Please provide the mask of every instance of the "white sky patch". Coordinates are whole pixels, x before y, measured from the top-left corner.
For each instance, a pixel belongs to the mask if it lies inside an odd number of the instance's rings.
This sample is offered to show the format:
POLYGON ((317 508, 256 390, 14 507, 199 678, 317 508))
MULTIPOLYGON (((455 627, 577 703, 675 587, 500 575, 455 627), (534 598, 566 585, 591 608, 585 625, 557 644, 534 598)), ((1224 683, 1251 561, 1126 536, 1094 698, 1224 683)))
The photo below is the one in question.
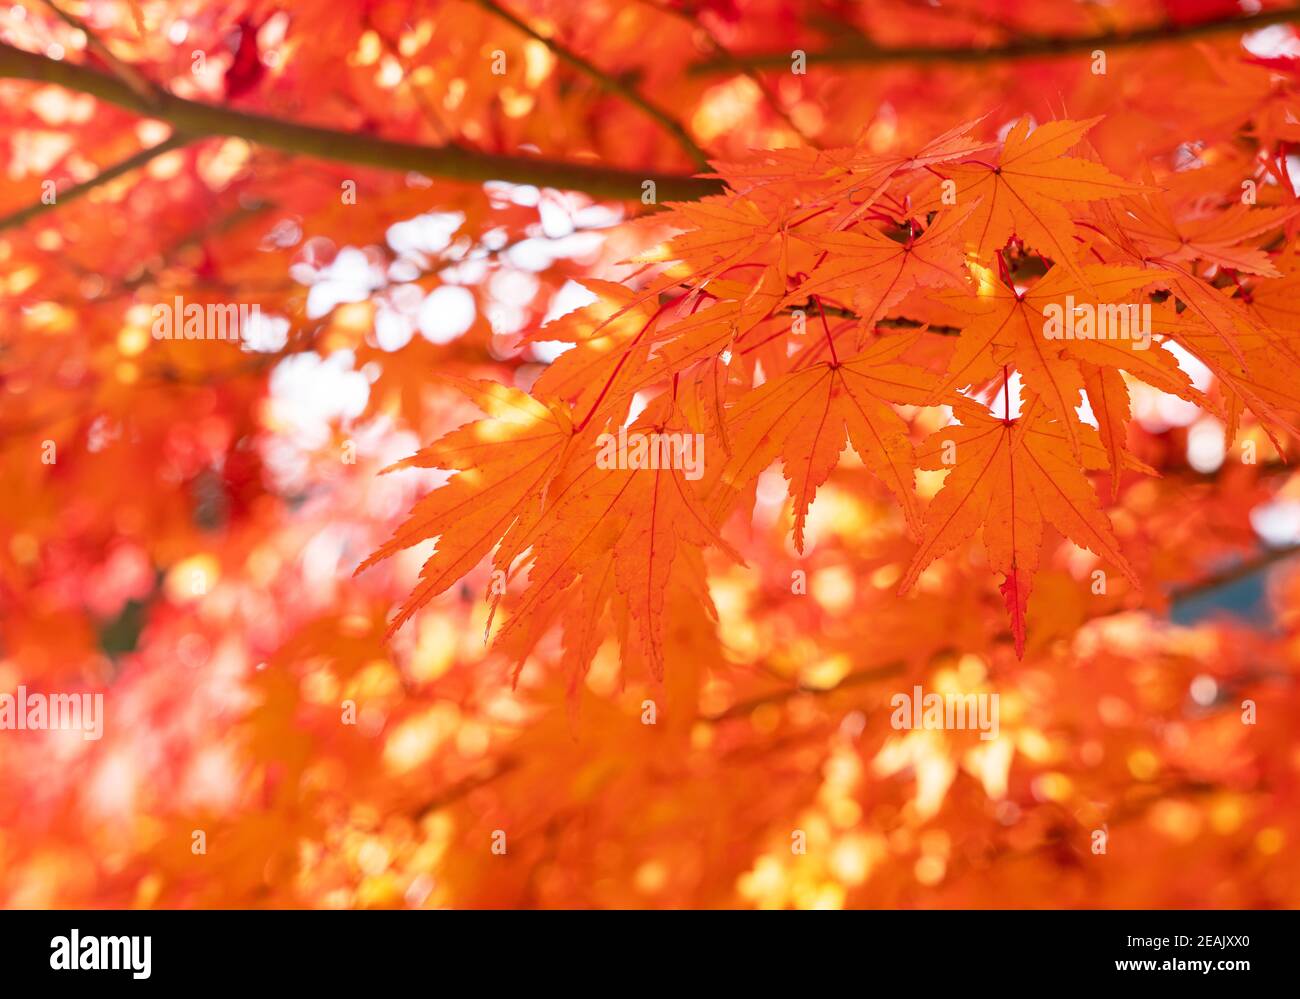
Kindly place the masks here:
POLYGON ((1251 523, 1258 536, 1267 544, 1273 547, 1284 547, 1300 543, 1300 500, 1279 500, 1257 507, 1250 512, 1251 523))
POLYGON ((585 230, 605 228, 619 224, 624 218, 624 212, 621 206, 616 206, 593 204, 582 208, 573 213, 573 219, 575 226, 579 229, 585 230))
MULTIPOLYGON (((598 297, 583 285, 573 280, 569 279, 552 297, 546 314, 542 322, 542 327, 572 312, 596 302, 598 297)), ((538 341, 529 345, 534 359, 540 362, 549 364, 576 345, 563 341, 538 341)))
POLYGON ((99 765, 91 776, 87 796, 92 808, 103 814, 127 814, 133 809, 138 784, 139 772, 131 756, 119 750, 99 765))
POLYGON ((1134 416, 1145 430, 1152 433, 1162 433, 1174 427, 1189 426, 1201 416, 1201 410, 1195 404, 1136 381, 1129 384, 1134 416))
POLYGON ((1197 390, 1201 392, 1207 392, 1213 380, 1213 374, 1207 366, 1179 344, 1171 340, 1165 340, 1161 345, 1161 349, 1168 350, 1175 358, 1179 366, 1188 376, 1197 390))
MULTIPOLYGON (((990 413, 996 419, 1015 419, 1020 416, 1022 405, 1022 383, 1020 373, 1016 371, 1011 373, 1004 386, 1002 382, 998 381, 996 389, 987 403, 990 413), (1010 409, 1008 414, 1006 399, 1006 395, 1009 390, 1010 396, 1010 409)), ((984 400, 967 392, 961 393, 980 402, 984 400)))
POLYGON ((1189 465, 1199 473, 1208 474, 1215 472, 1224 462, 1225 457, 1224 426, 1212 416, 1203 416, 1190 428, 1187 439, 1186 453, 1189 465))
POLYGON ((575 232, 574 222, 569 210, 562 202, 560 198, 547 191, 538 205, 539 216, 543 235, 550 239, 561 239, 575 232))
POLYGON ((527 325, 530 313, 524 308, 494 300, 488 303, 484 311, 494 334, 503 335, 517 333, 527 325))
POLYGON ((527 306, 537 293, 540 283, 533 273, 504 268, 492 275, 488 283, 489 292, 493 298, 504 305, 520 307, 527 306))
POLYGON ((1212 705, 1218 696, 1218 686, 1214 678, 1206 674, 1198 674, 1192 681, 1189 687, 1189 691, 1193 700, 1199 705, 1204 707, 1212 705))
POLYGON ((495 227, 488 230, 482 234, 480 241, 485 248, 490 251, 496 251, 502 249, 509 241, 509 231, 504 227, 495 227))
POLYGON ((260 310, 251 316, 241 331, 242 349, 250 352, 273 353, 283 349, 287 343, 290 324, 288 319, 280 316, 263 314, 260 310))
POLYGON ((387 242, 393 251, 399 255, 426 254, 438 254, 451 244, 452 237, 465 222, 465 214, 458 212, 424 214, 390 226, 386 233, 387 242))
MULTIPOLYGON (((368 486, 365 502, 366 515, 373 521, 384 522, 403 516, 420 496, 445 484, 455 473, 442 469, 405 468, 391 474, 376 476, 368 486)), ((416 453, 422 445, 419 436, 409 430, 399 429, 389 421, 381 417, 359 429, 355 437, 360 451, 375 456, 375 466, 381 468, 392 465, 416 453)))
POLYGON ((290 276, 299 283, 310 286, 306 311, 309 319, 322 318, 340 304, 366 301, 374 291, 386 283, 385 267, 381 263, 373 260, 363 251, 354 247, 344 247, 331 263, 323 267, 317 267, 305 262, 296 263, 290 267, 290 276))
POLYGON ((529 237, 522 240, 501 254, 508 264, 522 270, 535 272, 545 270, 557 259, 583 259, 599 251, 606 237, 600 232, 584 231, 574 233, 559 239, 549 239, 542 236, 529 237))
POLYGON ((509 204, 513 204, 526 207, 536 206, 540 200, 541 194, 540 190, 532 185, 517 185, 502 181, 489 181, 484 184, 484 189, 493 203, 494 207, 502 208, 509 204))
POLYGON ((415 325, 410 317, 394 309, 386 303, 380 303, 376 310, 374 328, 374 340, 379 349, 389 352, 400 350, 408 344, 412 338, 415 330, 415 325))
POLYGON ((388 278, 391 282, 404 283, 417 281, 423 271, 417 262, 408 258, 399 258, 390 264, 387 271, 388 278))
POLYGON ((286 432, 295 444, 306 450, 320 448, 329 442, 332 423, 354 419, 364 411, 369 397, 369 384, 362 373, 353 369, 355 359, 351 351, 339 351, 325 358, 314 352, 301 353, 286 358, 275 367, 270 379, 270 404, 275 428, 286 432))
POLYGON ((1288 25, 1272 25, 1244 35, 1242 45, 1253 55, 1263 58, 1285 57, 1300 55, 1300 43, 1288 25))
POLYGON ((504 252, 503 257, 513 266, 526 271, 541 271, 547 269, 556 257, 552 252, 553 241, 538 237, 523 239, 504 252))
POLYGON ((418 314, 417 325, 422 335, 432 343, 443 344, 451 342, 464 334, 473 324, 477 314, 477 306, 473 293, 466 288, 455 285, 442 285, 431 292, 424 300, 418 314))
POLYGON ((592 204, 584 195, 545 188, 538 206, 541 234, 553 240, 562 240, 580 231, 606 228, 617 224, 623 220, 623 213, 620 207, 592 204))
POLYGON ((495 272, 488 282, 488 290, 491 301, 485 310, 494 332, 498 334, 508 334, 517 332, 525 327, 531 316, 530 304, 537 293, 540 283, 532 273, 503 267, 495 272))
POLYGON ((233 808, 237 798, 240 781, 240 764, 231 747, 219 745, 202 749, 188 767, 182 786, 182 797, 187 807, 233 808))
MULTIPOLYGON (((1161 433, 1171 428, 1192 425, 1203 413, 1196 404, 1161 391, 1143 383, 1134 381, 1130 383, 1134 415, 1144 429, 1153 433, 1161 433)), ((1203 392, 1207 391, 1215 378, 1208 367, 1183 347, 1171 340, 1164 340, 1159 347, 1170 352, 1197 390, 1203 392)))
POLYGON ((533 359, 541 363, 548 364, 552 363, 565 352, 574 348, 575 344, 559 341, 543 341, 529 344, 533 359))
POLYGON ((400 350, 408 344, 416 331, 418 314, 425 299, 425 290, 417 284, 404 283, 389 287, 382 295, 377 297, 373 334, 368 335, 368 340, 372 345, 389 352, 400 350))
POLYGON ((783 504, 788 494, 788 484, 776 467, 771 467, 762 472, 757 480, 756 491, 756 498, 758 502, 766 506, 778 506, 783 504))
POLYGON ((542 324, 543 326, 576 310, 594 303, 598 300, 598 296, 583 285, 570 279, 560 288, 552 298, 542 324))
MULTIPOLYGON (((1295 189, 1300 190, 1300 156, 1290 154, 1285 157, 1284 164, 1287 175, 1291 185, 1295 189)), ((1265 177, 1265 183, 1276 184, 1276 181, 1270 176, 1265 177)), ((1288 120, 1294 116, 1288 111, 1288 120)), ((1300 123, 1300 116, 1294 119, 1300 123)))
POLYGON ((1076 407, 1076 412, 1081 422, 1094 428, 1099 429, 1099 423, 1092 408, 1090 398, 1085 390, 1082 396, 1082 402, 1080 406, 1076 407))
POLYGON ((648 405, 650 398, 646 393, 640 392, 636 392, 629 406, 628 415, 623 425, 624 427, 631 426, 640 415, 644 412, 648 405))
POLYGON ((338 579, 342 575, 341 562, 350 534, 349 529, 336 525, 325 527, 314 535, 302 549, 300 562, 301 570, 300 584, 312 594, 316 602, 323 602, 332 596, 338 579))
POLYGON ((489 261, 483 257, 476 257, 443 268, 437 272, 440 279, 449 284, 472 285, 480 284, 487 277, 489 270, 489 261))
POLYGON ((287 248, 298 244, 303 237, 301 226, 297 220, 290 218, 280 220, 263 239, 261 248, 287 248))
POLYGON ((553 240, 552 253, 556 259, 568 259, 581 260, 585 258, 589 258, 600 250, 605 241, 605 234, 594 231, 580 231, 558 240, 553 240))

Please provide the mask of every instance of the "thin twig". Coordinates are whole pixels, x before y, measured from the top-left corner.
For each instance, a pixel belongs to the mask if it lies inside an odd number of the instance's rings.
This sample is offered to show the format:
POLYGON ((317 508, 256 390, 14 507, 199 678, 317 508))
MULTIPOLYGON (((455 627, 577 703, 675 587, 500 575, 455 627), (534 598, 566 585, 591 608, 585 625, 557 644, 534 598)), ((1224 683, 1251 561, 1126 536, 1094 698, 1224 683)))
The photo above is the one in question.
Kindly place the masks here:
MULTIPOLYGON (((1137 29, 1081 35, 1022 37, 1002 45, 988 47, 916 45, 877 47, 862 39, 821 51, 805 52, 807 65, 884 65, 904 63, 943 63, 972 64, 1063 56, 1100 49, 1105 51, 1171 42, 1189 41, 1226 33, 1252 31, 1275 24, 1300 21, 1300 8, 1265 11, 1241 17, 1228 17, 1187 25, 1165 23, 1137 29)), ((690 75, 709 75, 734 71, 738 65, 758 69, 788 69, 792 63, 792 51, 788 50, 753 53, 733 53, 727 58, 714 58, 695 63, 687 70, 690 75)))
POLYGON ((159 88, 146 78, 136 69, 114 55, 104 42, 80 19, 62 9, 51 0, 43 0, 44 4, 63 21, 72 28, 81 32, 86 38, 88 47, 128 86, 143 99, 151 103, 155 103, 159 95, 159 88))
POLYGON ((783 703, 799 695, 828 696, 853 686, 896 676, 904 672, 906 663, 897 661, 847 673, 838 683, 831 687, 811 687, 801 683, 735 703, 722 711, 709 715, 702 716, 701 720, 714 723, 745 716, 759 707, 783 703))
POLYGON ((191 137, 176 133, 157 145, 146 148, 119 162, 102 170, 92 178, 56 194, 56 201, 49 203, 39 201, 0 218, 0 231, 21 225, 33 218, 80 198, 96 188, 134 170, 144 166, 160 155, 182 147, 191 141, 191 137))
POLYGON ((551 38, 543 35, 494 0, 475 0, 481 7, 546 46, 557 58, 578 70, 605 89, 620 97, 652 118, 668 131, 697 166, 704 170, 710 169, 707 154, 694 140, 679 121, 630 86, 551 38))
POLYGON ((754 68, 740 64, 707 26, 690 12, 677 9, 655 0, 641 0, 645 4, 661 14, 680 19, 700 32, 716 54, 716 58, 726 62, 753 82, 770 108, 796 135, 813 148, 821 148, 820 144, 799 125, 782 105, 778 95, 754 68))

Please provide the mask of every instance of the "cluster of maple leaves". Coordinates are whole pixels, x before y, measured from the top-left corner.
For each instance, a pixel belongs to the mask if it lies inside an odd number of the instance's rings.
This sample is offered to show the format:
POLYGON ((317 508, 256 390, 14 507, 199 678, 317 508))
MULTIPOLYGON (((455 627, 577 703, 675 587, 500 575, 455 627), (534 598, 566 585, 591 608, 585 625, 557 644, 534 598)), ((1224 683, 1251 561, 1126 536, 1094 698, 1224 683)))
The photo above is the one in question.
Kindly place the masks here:
POLYGON ((1269 518, 1294 534, 1295 276, 1296 33, 1278 0, 1249 15, 1231 0, 1032 4, 1009 0, 676 3, 440 0, 435 4, 60 0, 107 48, 98 50, 40 0, 19 0, 0 21, 0 69, 18 49, 50 76, 0 79, 10 117, 0 145, 0 480, 0 687, 103 692, 104 739, 0 732, 0 905, 570 906, 1295 906, 1300 815, 1298 585, 1272 577, 1268 623, 1188 619, 1228 598, 1205 587, 1281 561, 1290 550, 1260 551, 1269 518), (174 96, 289 127, 191 136, 108 183, 114 166, 169 135, 169 122, 49 80, 83 66, 110 80, 124 69, 174 96), (150 340, 150 303, 255 301, 284 335, 277 345, 150 340), (890 695, 915 686, 1000 696, 1001 736, 890 728, 890 695), (1043 320, 1066 303, 1151 305, 1152 344, 1045 337, 1043 320), (700 435, 705 472, 601 467, 599 440, 620 430, 700 435), (474 304, 468 328, 449 339, 416 328, 423 299, 474 304), (358 154, 386 140, 434 149, 427 177, 358 154), (656 176, 664 190, 723 192, 670 206, 604 200, 656 176), (335 162, 278 144, 302 123, 336 130, 335 162), (511 173, 483 185, 437 169, 480 157, 511 173), (1221 465, 1188 463, 1207 431, 1226 440, 1221 465), (692 181, 704 148, 716 177, 692 181), (596 301, 571 313, 574 282, 596 301))
POLYGON ((599 625, 608 615, 629 652, 662 678, 665 592, 687 590, 711 613, 701 548, 740 558, 720 533, 729 515, 751 503, 757 477, 775 460, 781 461, 793 508, 793 542, 802 551, 808 509, 849 445, 896 502, 918 548, 899 585, 905 594, 929 565, 981 530, 990 568, 999 573, 1018 654, 1024 651, 1027 606, 1047 524, 1100 557, 1140 590, 1087 472, 1105 470, 1116 496, 1126 475, 1157 474, 1129 451, 1130 396, 1125 374, 1197 405, 1221 418, 1231 446, 1243 409, 1254 413, 1275 443, 1295 431, 1284 412, 1300 379, 1300 359, 1285 324, 1296 290, 1296 262, 1286 239, 1300 208, 1255 206, 1254 181, 1223 191, 1180 194, 1177 182, 1127 181, 1107 169, 1085 143, 1092 120, 1033 123, 1024 116, 996 142, 977 137, 982 119, 957 126, 910 154, 880 155, 861 148, 774 151, 717 167, 728 194, 671 207, 667 224, 681 231, 644 259, 647 272, 635 288, 588 282, 599 301, 529 335, 573 345, 527 391, 484 383, 463 385, 489 419, 461 427, 403 464, 457 470, 362 567, 426 539, 440 539, 394 629, 491 553, 497 581, 527 578, 495 640, 521 662, 549 627, 564 622, 566 666, 575 690, 599 644, 599 625), (697 484, 677 470, 600 468, 593 458, 597 436, 630 424, 631 430, 704 434, 705 474, 697 484), (1051 340, 1043 334, 1051 308, 1155 303, 1152 351, 1115 339, 1051 340), (916 443, 902 408, 951 406, 952 422, 916 443), (1166 343, 1178 346, 1214 373, 1216 392, 1201 393, 1166 343), (924 507, 914 492, 916 469, 950 472, 937 496, 924 507))

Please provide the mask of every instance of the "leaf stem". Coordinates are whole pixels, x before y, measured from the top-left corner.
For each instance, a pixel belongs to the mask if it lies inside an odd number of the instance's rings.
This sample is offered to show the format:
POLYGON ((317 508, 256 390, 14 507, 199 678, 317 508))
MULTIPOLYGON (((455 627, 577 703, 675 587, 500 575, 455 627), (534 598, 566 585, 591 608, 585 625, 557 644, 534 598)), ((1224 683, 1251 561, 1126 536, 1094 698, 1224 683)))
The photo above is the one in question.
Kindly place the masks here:
POLYGON ((839 368, 839 362, 835 347, 824 310, 819 295, 813 294, 810 296, 817 306, 823 327, 827 343, 829 347, 832 359, 832 368, 839 368))
POLYGON ((629 344, 619 359, 588 413, 584 418, 573 430, 574 434, 580 433, 589 423, 603 401, 631 353, 631 349, 637 344, 653 324, 658 317, 671 307, 684 299, 689 291, 661 304, 647 321, 629 344))

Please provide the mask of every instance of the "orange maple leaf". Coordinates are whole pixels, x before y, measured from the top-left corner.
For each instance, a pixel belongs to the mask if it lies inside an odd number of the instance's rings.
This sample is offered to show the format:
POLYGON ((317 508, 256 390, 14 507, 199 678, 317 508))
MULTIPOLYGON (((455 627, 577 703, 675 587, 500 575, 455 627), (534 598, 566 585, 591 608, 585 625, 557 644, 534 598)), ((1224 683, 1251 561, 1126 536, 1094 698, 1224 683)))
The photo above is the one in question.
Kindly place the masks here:
POLYGON ((385 471, 409 467, 439 468, 456 471, 447 483, 418 500, 406 522, 356 569, 357 574, 403 549, 436 537, 437 549, 422 566, 419 585, 407 598, 388 629, 391 635, 418 610, 473 569, 513 529, 521 532, 540 515, 547 487, 574 451, 578 440, 566 409, 547 405, 516 389, 486 381, 472 381, 444 376, 446 381, 457 386, 492 418, 463 426, 385 471))
POLYGON ((997 164, 964 162, 943 167, 956 183, 956 204, 980 201, 967 223, 967 235, 979 255, 987 260, 1013 235, 1051 256, 1057 264, 1083 277, 1076 258, 1078 244, 1073 240, 1074 224, 1064 202, 1083 202, 1113 198, 1149 190, 1145 186, 1124 181, 1096 162, 1062 155, 1101 119, 1047 122, 1030 131, 1030 118, 1024 117, 1010 130, 997 164))
POLYGON ((1071 454, 1063 428, 1040 401, 1031 397, 1019 419, 998 419, 976 402, 961 398, 954 403, 954 414, 962 423, 934 432, 918 451, 918 468, 949 472, 942 488, 925 512, 923 540, 899 585, 900 595, 911 589, 929 565, 982 529, 990 567, 1005 576, 1001 588, 1009 613, 1018 656, 1024 654, 1026 605, 1040 558, 1044 521, 1053 525, 1071 540, 1114 563, 1137 589, 1141 583, 1120 551, 1119 543, 1083 469, 1104 468, 1107 456, 1091 427, 1081 427, 1083 468, 1071 454))
POLYGON ((1139 341, 1108 339, 1060 339, 1046 336, 1050 318, 1060 319, 1067 308, 1136 304, 1135 292, 1160 280, 1162 272, 1133 268, 1088 266, 1077 279, 1072 271, 1056 265, 1030 288, 1020 291, 998 280, 985 268, 973 267, 979 282, 979 296, 945 296, 946 304, 975 316, 962 333, 944 376, 940 379, 934 398, 995 375, 1004 365, 1013 365, 1021 374, 1029 391, 1039 396, 1059 422, 1073 451, 1079 452, 1077 409, 1084 386, 1081 361, 1094 366, 1122 369, 1164 391, 1195 401, 1203 401, 1173 356, 1148 340, 1145 349, 1133 349, 1139 341))
MULTIPOLYGON (((909 526, 919 526, 914 489, 915 460, 906 422, 889 403, 918 404, 932 388, 933 378, 923 369, 897 362, 897 357, 916 341, 917 334, 885 338, 861 354, 842 361, 832 358, 777 377, 745 395, 729 413, 728 432, 733 455, 722 473, 722 486, 715 500, 715 511, 722 512, 738 494, 777 458, 781 456, 795 511, 794 536, 797 549, 803 551, 806 514, 816 492, 838 463, 847 437, 862 460, 900 503, 909 526)), ((809 356, 818 344, 805 350, 809 356)))
POLYGON ((823 252, 824 262, 785 299, 784 306, 806 300, 810 295, 830 293, 849 300, 867 330, 912 291, 920 287, 967 288, 967 276, 958 232, 978 204, 970 204, 963 208, 941 212, 920 236, 910 235, 902 242, 870 229, 848 232, 803 233, 799 238, 823 252))

